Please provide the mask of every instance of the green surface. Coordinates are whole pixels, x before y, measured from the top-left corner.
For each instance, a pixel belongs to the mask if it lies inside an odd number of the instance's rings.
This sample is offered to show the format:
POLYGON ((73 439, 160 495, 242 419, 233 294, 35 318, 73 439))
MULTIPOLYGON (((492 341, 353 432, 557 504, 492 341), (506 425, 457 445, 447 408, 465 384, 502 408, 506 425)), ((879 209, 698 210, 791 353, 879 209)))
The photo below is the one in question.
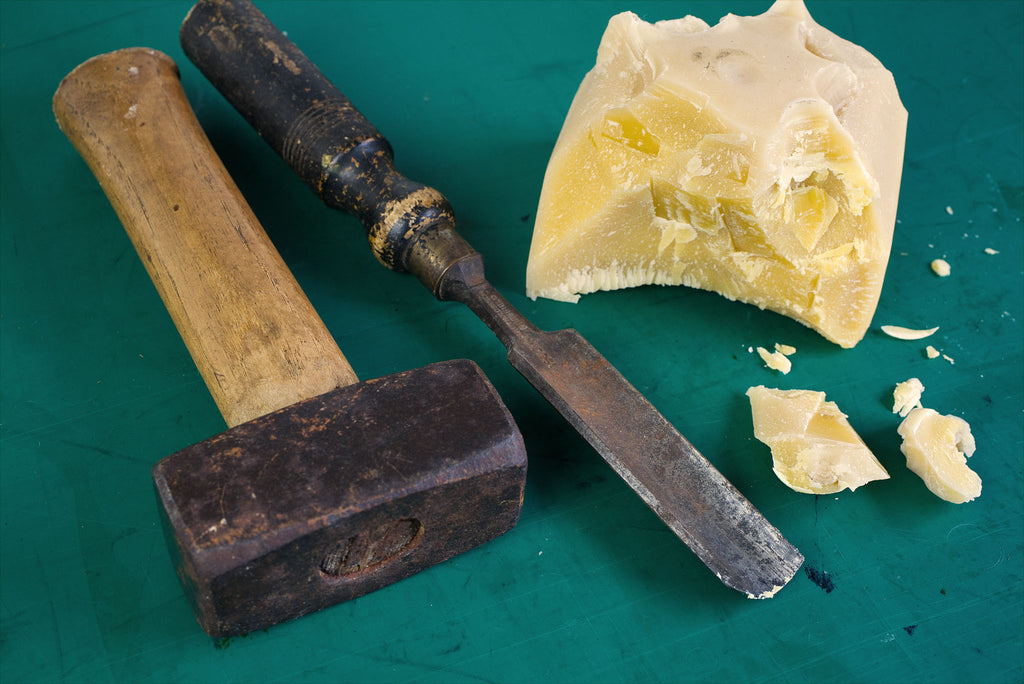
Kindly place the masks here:
POLYGON ((611 14, 628 8, 651 20, 693 13, 711 22, 727 12, 759 14, 768 2, 262 3, 263 8, 392 141, 405 174, 439 188, 453 203, 465 236, 487 257, 492 282, 542 328, 575 327, 625 373, 806 555, 805 570, 771 601, 750 601, 722 586, 505 361, 503 348, 466 309, 434 301, 416 281, 378 267, 353 219, 324 209, 183 57, 176 37, 189 2, 4 2, 0 4, 2 115, 2 637, 0 677, 4 682, 377 681, 806 681, 1021 682, 1022 670, 1022 288, 1022 2, 811 2, 810 9, 821 24, 868 49, 892 70, 910 116, 899 218, 885 287, 873 328, 854 350, 842 350, 788 319, 690 289, 653 287, 587 296, 577 305, 525 299, 523 277, 542 174, 563 118, 611 14), (525 434, 531 466, 521 523, 504 537, 384 590, 267 631, 215 644, 199 630, 177 584, 159 528, 149 472, 158 458, 223 430, 223 423, 109 204, 89 171, 53 122, 49 99, 66 72, 93 55, 137 44, 162 50, 179 62, 186 91, 218 151, 361 377, 370 378, 456 356, 476 359, 502 394, 525 434), (772 475, 768 450, 753 438, 745 389, 752 384, 825 390, 893 476, 854 492, 818 497, 794 493, 772 475), (890 401, 893 385, 913 375, 924 381, 926 405, 968 420, 979 445, 971 463, 985 483, 981 498, 960 507, 938 500, 905 467, 890 401), (893 341, 877 330, 884 323, 941 329, 930 342, 956 361, 924 359, 924 342, 893 341), (787 377, 767 370, 747 348, 779 342, 798 348, 787 377), (941 280, 927 266, 936 256, 948 259, 954 273, 941 280))

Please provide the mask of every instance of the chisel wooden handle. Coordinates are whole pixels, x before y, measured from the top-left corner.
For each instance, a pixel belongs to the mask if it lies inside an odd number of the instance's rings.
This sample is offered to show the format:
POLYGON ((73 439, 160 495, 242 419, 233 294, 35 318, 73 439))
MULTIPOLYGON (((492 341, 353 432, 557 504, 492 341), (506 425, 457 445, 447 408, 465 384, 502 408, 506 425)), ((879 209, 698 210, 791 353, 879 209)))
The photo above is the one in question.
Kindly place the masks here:
POLYGON ((456 263, 467 260, 479 262, 479 256, 455 231, 451 207, 438 191, 405 178, 394 168, 392 147, 384 137, 289 39, 247 0, 199 0, 181 26, 180 37, 184 51, 212 83, 327 205, 356 214, 367 229, 369 241, 376 257, 391 270, 414 272, 439 298, 445 298, 443 275, 456 263))
POLYGON ((354 372, 246 203, 198 124, 181 87, 177 66, 168 56, 151 49, 133 48, 98 56, 80 65, 63 80, 52 103, 60 127, 90 167, 114 207, 229 427, 306 399, 357 381, 354 372))

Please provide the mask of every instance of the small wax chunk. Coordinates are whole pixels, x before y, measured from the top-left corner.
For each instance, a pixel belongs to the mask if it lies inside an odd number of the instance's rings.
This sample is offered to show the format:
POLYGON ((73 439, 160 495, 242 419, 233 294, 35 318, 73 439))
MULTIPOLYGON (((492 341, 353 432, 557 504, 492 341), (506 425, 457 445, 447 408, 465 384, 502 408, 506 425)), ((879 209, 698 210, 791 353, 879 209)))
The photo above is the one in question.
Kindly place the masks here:
POLYGON ((975 442, 967 422, 956 416, 940 414, 929 408, 916 408, 910 412, 898 428, 898 432, 903 439, 901 450, 906 457, 908 467, 923 480, 928 489, 941 498, 952 503, 970 502, 981 494, 982 484, 980 477, 967 466, 967 459, 975 452, 975 442))
POLYGON ((650 284, 683 285, 705 289, 797 319, 843 347, 852 347, 865 335, 878 303, 892 241, 901 176, 907 116, 891 74, 871 53, 816 24, 801 0, 779 0, 762 16, 726 16, 714 27, 693 16, 649 24, 628 11, 611 17, 598 49, 596 64, 580 84, 549 161, 540 197, 526 275, 527 296, 575 302, 581 294, 650 284))
POLYGON ((888 473, 857 434, 834 402, 826 401, 826 393, 807 390, 782 390, 756 386, 746 390, 751 403, 755 437, 770 447, 775 475, 790 488, 802 493, 827 494, 847 489, 852 491, 868 482, 888 478, 888 473))
POLYGON ((893 413, 897 413, 902 417, 906 417, 912 409, 921 407, 920 399, 925 388, 918 378, 911 378, 906 381, 897 384, 893 394, 894 398, 893 413))
POLYGON ((763 347, 757 347, 757 352, 767 368, 779 371, 784 374, 788 374, 792 368, 792 363, 782 351, 778 350, 774 352, 770 352, 763 347))

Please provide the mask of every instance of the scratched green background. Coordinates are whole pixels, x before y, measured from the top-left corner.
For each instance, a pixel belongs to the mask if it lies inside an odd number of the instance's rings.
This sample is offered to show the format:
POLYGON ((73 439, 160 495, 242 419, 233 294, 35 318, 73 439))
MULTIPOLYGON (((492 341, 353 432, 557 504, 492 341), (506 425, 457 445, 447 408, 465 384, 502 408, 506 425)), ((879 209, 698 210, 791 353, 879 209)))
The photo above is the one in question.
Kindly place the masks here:
POLYGON ((374 262, 354 221, 323 208, 183 57, 176 38, 188 2, 5 2, 0 3, 2 118, 2 433, 2 629, 0 677, 4 682, 381 681, 1021 682, 1022 670, 1022 265, 1022 2, 813 2, 809 7, 822 24, 874 52, 894 73, 910 118, 899 218, 886 285, 873 329, 856 349, 843 351, 787 319, 699 291, 655 287, 587 296, 577 305, 528 300, 521 294, 533 216, 548 155, 577 84, 590 65, 607 17, 629 8, 652 20, 694 13, 712 22, 727 12, 760 13, 768 2, 262 3, 265 10, 391 139, 406 174, 439 188, 452 200, 466 237, 487 256, 492 282, 544 328, 576 327, 633 381, 806 554, 806 568, 773 601, 751 602, 723 587, 508 365, 500 345, 466 309, 433 301, 414 279, 386 272, 374 262), (526 501, 519 527, 498 540, 375 594, 216 647, 191 618, 164 549, 149 478, 150 466, 164 455, 222 430, 220 418, 102 191, 53 122, 49 101, 62 76, 90 56, 135 44, 160 49, 179 62, 186 91, 217 149, 361 377, 369 378, 447 358, 473 357, 491 377, 521 426, 531 458, 526 501), (768 450, 753 439, 744 389, 758 383, 825 390, 893 475, 853 493, 816 497, 792 493, 771 474, 768 450), (985 482, 981 499, 960 507, 937 500, 903 464, 890 405, 894 382, 921 377, 927 406, 968 419, 979 445, 972 463, 985 482), (891 340, 876 330, 883 323, 941 327, 932 342, 956 362, 924 359, 921 343, 891 340), (781 341, 798 347, 789 376, 768 372, 747 348, 781 341), (939 280, 927 266, 940 255, 952 263, 953 275, 939 280))

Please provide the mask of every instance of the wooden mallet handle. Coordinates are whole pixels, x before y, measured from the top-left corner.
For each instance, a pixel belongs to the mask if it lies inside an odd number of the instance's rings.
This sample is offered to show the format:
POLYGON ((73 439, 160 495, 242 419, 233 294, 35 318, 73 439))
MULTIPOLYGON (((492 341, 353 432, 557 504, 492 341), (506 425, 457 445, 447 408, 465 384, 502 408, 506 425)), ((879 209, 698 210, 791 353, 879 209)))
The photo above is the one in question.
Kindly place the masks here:
POLYGON ((196 119, 181 86, 177 65, 168 56, 148 48, 130 48, 98 56, 77 67, 61 82, 52 102, 59 126, 88 164, 114 207, 229 427, 358 380, 352 369, 229 176, 196 119))

